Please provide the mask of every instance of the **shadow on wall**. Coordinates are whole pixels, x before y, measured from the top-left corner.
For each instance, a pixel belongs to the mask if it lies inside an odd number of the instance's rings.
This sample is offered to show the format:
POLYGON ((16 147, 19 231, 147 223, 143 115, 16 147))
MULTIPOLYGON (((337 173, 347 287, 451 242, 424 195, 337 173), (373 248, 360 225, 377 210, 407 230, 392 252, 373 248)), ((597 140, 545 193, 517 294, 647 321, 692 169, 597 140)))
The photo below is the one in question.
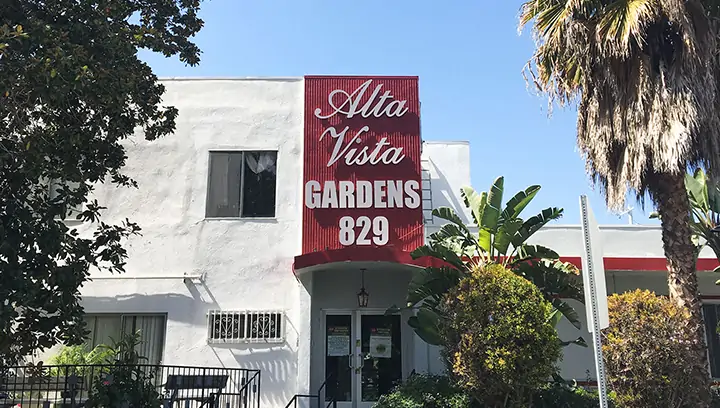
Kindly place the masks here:
POLYGON ((261 380, 260 390, 261 394, 261 406, 285 406, 292 397, 296 388, 297 362, 297 354, 290 349, 287 344, 276 344, 228 345, 212 344, 211 348, 220 361, 228 361, 222 356, 230 354, 235 361, 237 367, 260 370, 261 380))
MULTIPOLYGON (((453 191, 444 174, 431 160, 430 162, 432 168, 431 175, 436 175, 436 177, 431 177, 431 182, 433 193, 437 193, 437 197, 433 194, 432 199, 432 209, 444 206, 450 206, 461 218, 465 219, 465 205, 461 202, 458 199, 460 191, 453 191)), ((465 222, 470 222, 466 218, 465 222)))
POLYGON ((218 308, 217 302, 204 285, 187 284, 190 295, 180 293, 142 294, 138 293, 108 297, 84 296, 82 302, 86 312, 90 314, 103 313, 168 313, 168 320, 176 321, 191 324, 204 320, 209 310, 218 308), (204 294, 199 290, 203 289, 204 294))

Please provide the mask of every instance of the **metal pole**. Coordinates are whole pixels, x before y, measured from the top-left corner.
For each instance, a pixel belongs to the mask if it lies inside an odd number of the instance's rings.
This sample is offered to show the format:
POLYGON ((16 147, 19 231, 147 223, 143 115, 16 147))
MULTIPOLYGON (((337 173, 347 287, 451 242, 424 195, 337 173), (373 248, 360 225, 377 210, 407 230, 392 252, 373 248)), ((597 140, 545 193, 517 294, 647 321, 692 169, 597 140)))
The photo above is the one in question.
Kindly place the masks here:
POLYGON ((588 270, 582 273, 586 273, 589 279, 589 287, 591 298, 589 303, 592 313, 591 329, 593 337, 593 341, 598 388, 600 408, 608 408, 607 395, 607 385, 605 381, 605 374, 604 363, 602 355, 602 346, 601 333, 599 321, 599 316, 595 278, 593 271, 593 260, 591 243, 589 237, 589 218, 587 200, 587 196, 581 196, 581 206, 584 237, 584 245, 587 256, 588 270))

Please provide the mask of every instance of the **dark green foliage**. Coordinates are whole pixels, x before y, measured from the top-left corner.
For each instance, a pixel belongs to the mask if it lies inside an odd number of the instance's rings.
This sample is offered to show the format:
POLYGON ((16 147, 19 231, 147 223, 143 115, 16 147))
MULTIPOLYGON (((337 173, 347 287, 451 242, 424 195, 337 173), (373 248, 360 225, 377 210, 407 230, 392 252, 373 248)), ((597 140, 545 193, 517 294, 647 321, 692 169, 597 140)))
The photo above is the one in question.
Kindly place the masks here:
MULTIPOLYGON (((454 385, 451 380, 443 376, 421 375, 413 375, 404 383, 396 388, 392 393, 382 396, 379 402, 375 404, 373 408, 489 408, 472 399, 460 388, 454 385)), ((553 383, 536 392, 533 398, 533 403, 526 408, 595 408, 600 407, 597 394, 579 387, 575 387, 565 384, 553 383)), ((610 401, 610 408, 615 407, 610 401)))
POLYGON ((80 344, 85 334, 78 289, 86 280, 91 267, 122 273, 127 254, 121 245, 123 239, 139 232, 139 227, 128 220, 118 226, 99 222, 102 205, 96 201, 88 203, 82 212, 71 215, 71 210, 86 202, 93 183, 110 182, 119 186, 135 186, 135 182, 121 172, 127 157, 121 142, 141 130, 149 141, 174 132, 177 109, 160 105, 164 89, 148 65, 138 59, 138 49, 148 49, 193 65, 199 63, 199 50, 190 40, 204 24, 197 16, 200 0, 4 0, 0 8, 0 283, 0 363, 14 363, 30 353, 59 343, 80 344), (96 225, 94 233, 80 235, 60 220, 70 216, 96 225), (55 181, 55 197, 49 197, 48 180, 55 181))
MULTIPOLYGON (((552 383, 536 393, 533 399, 532 408, 595 408, 599 407, 599 397, 597 393, 593 391, 588 391, 583 388, 560 383, 552 383)), ((613 403, 610 398, 608 402, 610 408, 615 408, 613 403)))
POLYGON ((411 376, 408 380, 396 388, 392 393, 382 396, 378 402, 374 405, 374 408, 470 408, 471 398, 467 395, 458 387, 453 384, 448 378, 443 376, 421 375, 416 374, 411 376))
POLYGON ((491 407, 526 407, 533 394, 544 386, 557 370, 556 362, 561 359, 561 346, 554 327, 549 321, 553 313, 553 309, 536 286, 499 265, 490 264, 479 267, 473 271, 448 293, 446 302, 443 307, 448 318, 447 325, 441 326, 441 333, 446 342, 443 352, 453 378, 464 389, 478 400, 491 407))
POLYGON ((144 366, 147 362, 145 357, 139 355, 135 350, 141 342, 139 332, 132 335, 125 335, 110 348, 111 352, 109 359, 104 363, 113 365, 108 370, 104 370, 93 382, 88 400, 85 405, 88 408, 159 408, 162 403, 162 397, 154 380, 154 375, 152 367, 144 366))

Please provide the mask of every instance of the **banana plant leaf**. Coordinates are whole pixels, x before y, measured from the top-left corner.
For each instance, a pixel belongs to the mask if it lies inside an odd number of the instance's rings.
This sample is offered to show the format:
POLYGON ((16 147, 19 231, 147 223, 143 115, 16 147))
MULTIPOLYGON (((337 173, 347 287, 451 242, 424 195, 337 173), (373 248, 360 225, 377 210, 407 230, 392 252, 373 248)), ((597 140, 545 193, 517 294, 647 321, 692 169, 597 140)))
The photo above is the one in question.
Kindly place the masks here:
MULTIPOLYGON (((432 213, 435 217, 449 222, 428 237, 427 244, 419 247, 411 253, 413 258, 430 257, 443 261, 447 266, 442 268, 428 268, 414 276, 408 288, 405 308, 412 308, 418 313, 408 322, 420 337, 432 344, 438 341, 439 327, 443 319, 439 305, 444 297, 468 272, 477 262, 501 264, 536 285, 555 309, 559 317, 565 317, 576 327, 580 327, 579 317, 572 307, 560 299, 567 298, 582 300, 582 292, 576 278, 579 274, 575 266, 560 261, 557 253, 550 248, 527 243, 531 236, 548 223, 561 217, 564 211, 560 208, 550 207, 525 220, 521 217, 522 211, 530 204, 540 190, 540 186, 533 185, 517 193, 502 207, 504 188, 504 177, 497 177, 487 192, 478 193, 471 187, 463 187, 460 192, 465 205, 468 209, 478 230, 477 234, 473 233, 460 216, 450 207, 435 208, 432 213)), ((392 307, 387 312, 396 312, 400 308, 392 307)))
POLYGON ((415 273, 409 284, 406 299, 407 307, 413 307, 427 298, 440 298, 451 289, 457 285, 463 275, 460 270, 448 267, 429 267, 415 273))

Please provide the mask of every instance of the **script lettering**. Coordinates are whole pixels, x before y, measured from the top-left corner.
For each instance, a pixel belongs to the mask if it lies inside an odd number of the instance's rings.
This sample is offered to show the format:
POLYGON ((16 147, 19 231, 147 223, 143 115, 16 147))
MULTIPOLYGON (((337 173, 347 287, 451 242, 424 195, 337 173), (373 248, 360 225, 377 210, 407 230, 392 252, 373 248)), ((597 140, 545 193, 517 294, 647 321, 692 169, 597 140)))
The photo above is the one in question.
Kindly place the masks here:
POLYGON ((340 113, 349 119, 357 115, 367 118, 371 116, 378 118, 383 116, 400 118, 410 109, 406 107, 407 100, 396 101, 388 89, 381 94, 383 84, 376 85, 366 103, 361 107, 360 102, 374 80, 371 79, 366 81, 351 93, 349 93, 341 89, 336 89, 329 93, 328 98, 328 103, 331 108, 331 112, 323 116, 321 108, 315 108, 314 115, 320 119, 328 119, 340 113), (342 98, 341 103, 336 105, 335 100, 338 95, 342 98), (389 101, 387 105, 384 104, 389 101))

